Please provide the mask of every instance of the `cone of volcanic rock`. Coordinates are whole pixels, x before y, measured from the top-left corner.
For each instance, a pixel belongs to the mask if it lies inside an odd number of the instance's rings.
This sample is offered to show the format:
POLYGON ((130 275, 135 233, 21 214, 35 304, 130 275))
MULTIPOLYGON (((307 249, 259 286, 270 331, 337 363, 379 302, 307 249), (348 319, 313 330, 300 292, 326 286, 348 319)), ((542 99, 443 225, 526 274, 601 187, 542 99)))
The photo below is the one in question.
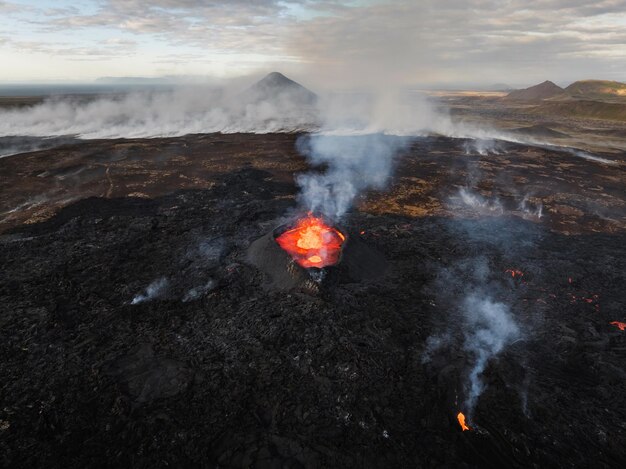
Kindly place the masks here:
POLYGON ((255 266, 264 274, 264 288, 280 290, 302 289, 314 292, 318 290, 319 285, 360 282, 372 280, 383 275, 387 270, 388 264, 383 255, 363 242, 358 235, 343 231, 345 237, 337 263, 320 269, 316 268, 304 268, 281 247, 276 240, 287 228, 283 225, 253 241, 248 249, 247 258, 249 263, 255 266))
POLYGON ((506 96, 505 99, 510 100, 533 101, 537 101, 551 98, 564 93, 563 89, 550 81, 545 81, 542 83, 525 89, 513 91, 506 96))
POLYGON ((255 103, 266 101, 270 102, 287 101, 297 106, 313 106, 317 100, 317 95, 298 83, 290 79, 278 72, 272 72, 243 92, 242 96, 246 102, 255 103))

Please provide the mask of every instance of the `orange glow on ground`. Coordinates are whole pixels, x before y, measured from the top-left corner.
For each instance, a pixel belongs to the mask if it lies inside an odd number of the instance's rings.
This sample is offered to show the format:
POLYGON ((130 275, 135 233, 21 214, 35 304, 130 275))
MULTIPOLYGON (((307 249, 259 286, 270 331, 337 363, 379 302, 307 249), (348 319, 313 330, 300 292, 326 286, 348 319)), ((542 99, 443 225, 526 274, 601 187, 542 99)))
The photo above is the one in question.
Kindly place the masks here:
POLYGON ((299 220, 294 227, 282 233, 276 240, 280 247, 290 254, 295 261, 304 268, 309 268, 313 267, 320 268, 337 263, 345 237, 342 233, 326 224, 324 220, 309 213, 306 217, 299 220))
POLYGON ((626 329, 626 323, 622 322, 615 321, 611 322, 610 323, 610 324, 615 326, 621 330, 621 331, 625 331, 626 329))
POLYGON ((464 414, 461 412, 459 412, 457 416, 457 419, 462 429, 462 431, 467 431, 471 429, 466 425, 466 420, 464 414))

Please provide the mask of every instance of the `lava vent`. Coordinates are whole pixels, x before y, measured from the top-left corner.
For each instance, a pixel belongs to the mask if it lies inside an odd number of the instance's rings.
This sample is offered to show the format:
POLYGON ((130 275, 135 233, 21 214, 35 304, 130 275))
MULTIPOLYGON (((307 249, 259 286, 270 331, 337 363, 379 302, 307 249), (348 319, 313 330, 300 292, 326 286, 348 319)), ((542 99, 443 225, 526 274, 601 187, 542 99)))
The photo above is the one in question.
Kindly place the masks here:
POLYGON ((318 284, 359 282, 379 277, 387 270, 387 261, 379 252, 368 246, 356 235, 343 228, 333 225, 323 218, 310 213, 287 224, 282 225, 252 242, 248 251, 248 261, 265 274, 265 285, 270 288, 288 289, 310 285, 312 282, 318 284))
POLYGON ((297 220, 293 227, 281 227, 275 239, 279 246, 289 254, 301 266, 305 268, 322 268, 334 265, 339 262, 343 245, 347 237, 339 230, 329 225, 320 217, 316 217, 309 213, 306 217, 297 220))

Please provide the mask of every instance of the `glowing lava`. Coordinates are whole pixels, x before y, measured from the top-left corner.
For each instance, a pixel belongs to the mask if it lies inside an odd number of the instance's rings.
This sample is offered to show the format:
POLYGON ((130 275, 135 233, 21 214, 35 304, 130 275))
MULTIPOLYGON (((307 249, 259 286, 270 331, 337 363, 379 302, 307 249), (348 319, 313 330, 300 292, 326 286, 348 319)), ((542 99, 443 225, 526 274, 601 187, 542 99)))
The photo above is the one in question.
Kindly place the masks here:
POLYGON ((509 269, 505 270, 505 273, 510 273, 512 277, 512 278, 519 277, 523 277, 524 275, 525 274, 521 271, 516 269, 509 269))
POLYGON ((334 265, 338 262, 345 236, 336 229, 326 224, 324 220, 309 213, 306 217, 298 220, 295 226, 279 235, 276 240, 280 247, 290 254, 295 261, 304 268, 309 268, 313 267, 320 268, 330 265, 334 265))
POLYGON ((464 414, 461 412, 459 412, 457 416, 457 419, 462 429, 462 431, 467 431, 471 429, 466 425, 466 422, 464 414))
POLYGON ((619 328, 621 331, 625 331, 626 329, 626 323, 622 322, 614 321, 609 323, 619 328))

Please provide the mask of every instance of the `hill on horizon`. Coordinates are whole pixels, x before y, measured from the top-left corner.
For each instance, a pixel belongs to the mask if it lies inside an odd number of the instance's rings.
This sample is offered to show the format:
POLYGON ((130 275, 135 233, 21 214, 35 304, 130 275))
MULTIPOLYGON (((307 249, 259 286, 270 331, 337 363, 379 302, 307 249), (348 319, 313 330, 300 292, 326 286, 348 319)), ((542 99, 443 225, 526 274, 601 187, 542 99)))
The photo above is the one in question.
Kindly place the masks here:
POLYGON ((591 119, 596 119, 626 122, 626 84, 621 82, 604 80, 579 80, 564 88, 559 87, 549 80, 540 84, 525 89, 513 91, 503 98, 503 100, 524 102, 536 105, 527 110, 528 113, 550 116, 571 117, 591 119))
POLYGON ((317 100, 317 95, 305 87, 278 72, 271 72, 242 93, 242 97, 249 102, 288 100, 294 104, 302 106, 310 106, 315 104, 317 100))
POLYGON ((565 88, 565 93, 574 98, 583 99, 595 99, 626 98, 626 83, 606 80, 581 80, 573 83, 565 88))
POLYGON ((562 88, 550 81, 545 81, 541 84, 535 85, 525 89, 515 90, 503 98, 509 100, 528 101, 578 101, 582 100, 591 101, 616 102, 626 102, 626 84, 621 82, 605 80, 580 80, 571 84, 565 88, 562 88))
POLYGON ((565 90, 552 82, 552 81, 547 80, 542 83, 525 89, 515 90, 509 93, 505 98, 509 100, 532 101, 542 100, 558 96, 563 94, 565 90))

